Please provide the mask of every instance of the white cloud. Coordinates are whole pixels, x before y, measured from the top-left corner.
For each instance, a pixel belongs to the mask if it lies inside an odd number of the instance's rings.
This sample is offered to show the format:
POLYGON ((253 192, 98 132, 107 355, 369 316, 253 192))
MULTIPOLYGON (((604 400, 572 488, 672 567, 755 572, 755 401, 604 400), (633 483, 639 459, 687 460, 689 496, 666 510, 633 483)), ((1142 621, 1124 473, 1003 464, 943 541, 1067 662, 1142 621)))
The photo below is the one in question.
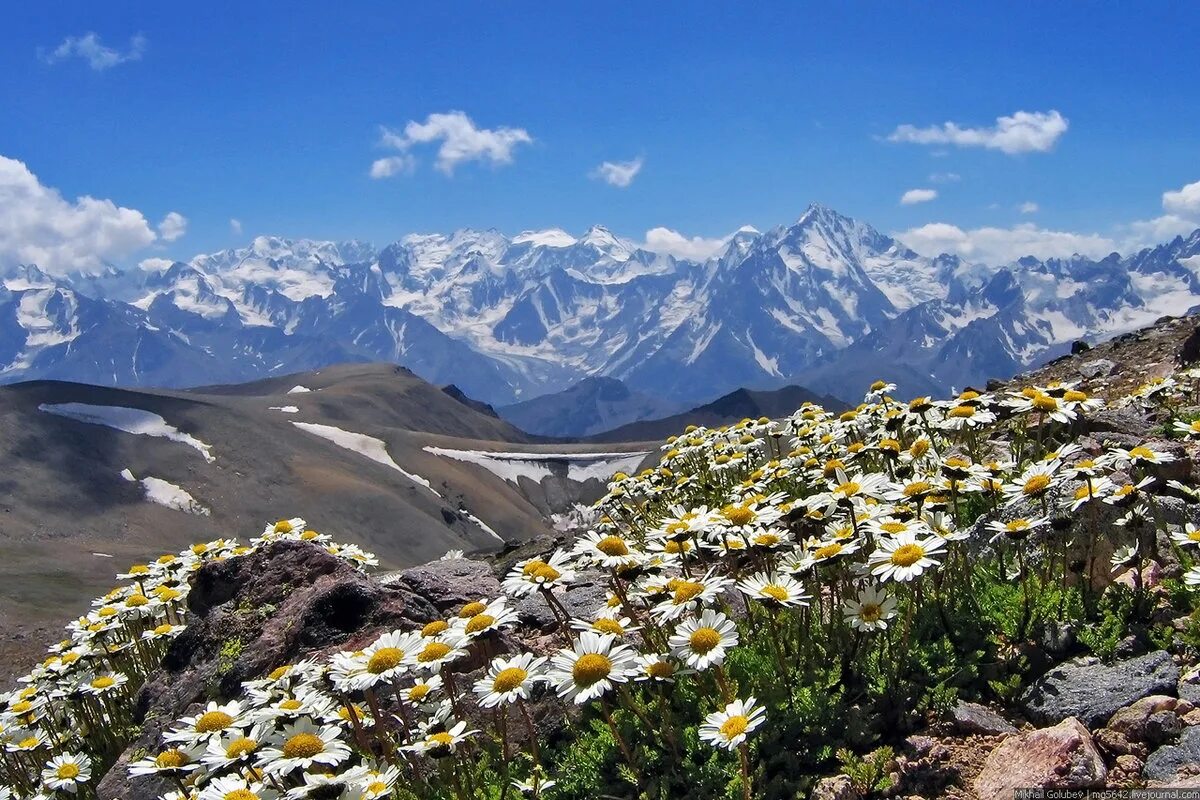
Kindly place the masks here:
POLYGON ((627 188, 639 173, 643 165, 644 161, 642 157, 638 157, 629 161, 623 162, 603 162, 590 173, 590 177, 602 180, 610 185, 620 188, 627 188))
POLYGON ((938 192, 932 189, 916 188, 904 192, 899 201, 901 205, 913 205, 928 202, 937 198, 938 192))
POLYGON ((185 235, 188 224, 187 218, 177 212, 172 211, 167 214, 158 226, 159 235, 164 242, 173 242, 185 235))
POLYGON ((68 36, 52 51, 39 50, 39 56, 47 63, 53 64, 71 58, 79 58, 85 60, 93 71, 102 71, 123 63, 140 60, 145 52, 146 38, 140 34, 132 37, 127 51, 123 52, 104 45, 96 33, 89 32, 82 36, 68 36))
POLYGON ((1039 211, 1039 206, 1036 202, 1030 201, 1025 201, 1018 206, 1018 211, 1022 214, 1032 214, 1039 211))
POLYGON ((415 158, 409 154, 379 158, 372 163, 369 174, 372 179, 380 179, 411 172, 415 169, 415 158))
POLYGON ((1200 180, 1186 185, 1178 190, 1165 192, 1162 197, 1163 209, 1169 213, 1179 216, 1200 219, 1200 180))
POLYGON ((642 247, 648 251, 668 254, 678 258, 702 261, 718 253, 725 248, 731 237, 729 236, 721 238, 689 237, 666 227, 657 227, 646 231, 645 241, 642 247))
POLYGON ((1032 255, 1042 259, 1054 257, 1065 258, 1077 253, 1099 259, 1122 247, 1114 239, 1097 234, 1085 234, 1041 228, 1032 223, 1023 223, 1010 228, 984 227, 964 230, 952 224, 937 222, 893 234, 916 252, 931 256, 946 253, 957 254, 965 259, 994 265, 1005 264, 1027 255, 1032 255))
POLYGON ((236 218, 231 218, 229 221, 230 232, 236 236, 240 236, 244 230, 241 221, 236 218))
POLYGON ((959 174, 951 172, 945 172, 943 173, 933 173, 929 175, 930 182, 937 183, 949 183, 961 181, 961 177, 959 174))
POLYGON ((0 268, 33 263, 51 274, 99 270, 107 260, 123 258, 153 243, 157 237, 144 215, 138 210, 118 206, 110 200, 83 196, 72 202, 63 198, 57 190, 43 185, 23 162, 0 156, 0 268))
MULTIPOLYGON (((513 152, 518 145, 532 143, 533 139, 525 129, 502 127, 493 129, 479 128, 463 111, 452 111, 445 113, 431 113, 424 122, 408 121, 402 133, 383 127, 380 144, 398 150, 407 156, 409 150, 416 145, 440 142, 435 167, 450 176, 460 163, 472 161, 488 162, 495 166, 513 162, 513 152)), ((398 174, 416 162, 404 160, 404 156, 394 156, 389 159, 379 159, 372 164, 371 176, 375 178, 389 177, 398 174)))
POLYGON ((154 257, 144 259, 138 263, 138 267, 144 271, 161 273, 168 269, 174 262, 170 259, 154 257))
POLYGON ((946 122, 941 125, 921 128, 908 124, 900 125, 887 137, 889 141, 933 145, 953 145, 959 147, 980 147, 999 150, 1007 154, 1049 151, 1068 128, 1068 120, 1056 110, 1045 112, 1033 112, 1019 111, 1010 116, 1000 116, 993 127, 963 127, 954 122, 946 122))

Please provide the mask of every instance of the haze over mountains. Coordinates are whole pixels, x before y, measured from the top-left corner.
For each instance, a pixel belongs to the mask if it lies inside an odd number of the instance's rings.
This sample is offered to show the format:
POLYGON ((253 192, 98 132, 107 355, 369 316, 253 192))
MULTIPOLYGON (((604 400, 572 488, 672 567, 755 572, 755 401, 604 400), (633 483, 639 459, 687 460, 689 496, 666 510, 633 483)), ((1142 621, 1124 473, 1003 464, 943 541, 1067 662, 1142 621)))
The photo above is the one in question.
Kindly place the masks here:
POLYGON ((794 222, 761 233, 747 227, 732 235, 722 253, 702 263, 651 253, 599 226, 576 237, 558 229, 507 237, 493 230, 409 236, 378 251, 362 243, 256 238, 249 246, 197 257, 159 270, 113 270, 98 276, 50 277, 31 264, 9 273, 0 292, 0 380, 54 378, 124 386, 186 386, 243 381, 350 361, 389 361, 403 364, 431 383, 454 383, 470 397, 501 407, 567 389, 587 377, 617 378, 630 392, 655 398, 667 413, 746 387, 764 389, 794 383, 853 402, 877 376, 894 380, 907 395, 1009 375, 1058 354, 1079 338, 1101 339, 1200 306, 1200 232, 1126 256, 1021 261, 1001 266, 972 264, 952 255, 925 257, 863 223, 813 204, 794 222))

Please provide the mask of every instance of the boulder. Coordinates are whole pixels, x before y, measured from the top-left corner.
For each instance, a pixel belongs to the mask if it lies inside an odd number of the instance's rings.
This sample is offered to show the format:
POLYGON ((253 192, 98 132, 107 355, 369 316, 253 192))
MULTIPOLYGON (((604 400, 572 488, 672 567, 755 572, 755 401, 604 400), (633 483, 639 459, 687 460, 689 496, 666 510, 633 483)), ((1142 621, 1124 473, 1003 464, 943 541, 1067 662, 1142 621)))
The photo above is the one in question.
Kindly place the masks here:
POLYGON ((1077 355, 1091 350, 1091 345, 1087 342, 1083 340, 1077 340, 1072 342, 1070 351, 1072 355, 1077 355))
POLYGON ((1182 342, 1178 356, 1180 363, 1185 366, 1190 365, 1200 360, 1200 326, 1196 326, 1198 327, 1182 342))
POLYGON ((1097 728, 1111 718, 1116 711, 1150 695, 1174 693, 1179 679, 1179 670, 1167 651, 1156 651, 1139 657, 1107 664, 1092 660, 1079 660, 1065 663, 1053 669, 1029 687, 1020 698, 1021 705, 1030 719, 1040 724, 1052 724, 1070 717, 1077 718, 1090 728, 1097 728))
POLYGON ((453 612, 467 603, 502 594, 499 580, 491 566, 483 562, 466 559, 446 559, 407 569, 386 576, 380 580, 387 585, 399 585, 407 588, 414 593, 430 599, 441 613, 453 612))
POLYGON ((1077 719, 1069 718, 1054 726, 1009 737, 989 755, 974 782, 974 791, 979 798, 1013 797, 1016 788, 1077 789, 1104 787, 1107 777, 1107 768, 1088 731, 1077 719))
POLYGON ((821 779, 814 788, 811 796, 813 800, 861 800, 861 796, 854 788, 850 777, 846 775, 837 775, 821 779))
POLYGON ((1176 744, 1163 746, 1154 751, 1146 761, 1143 774, 1148 780, 1162 782, 1173 781, 1180 776, 1181 768, 1188 766, 1194 769, 1200 766, 1200 727, 1188 727, 1176 744))
POLYGON ((134 699, 134 721, 142 731, 99 782, 96 793, 104 800, 151 800, 173 789, 159 778, 129 776, 128 763, 159 749, 163 731, 197 704, 212 699, 229 699, 240 693, 242 681, 263 676, 277 667, 368 644, 382 631, 398 627, 414 628, 440 616, 432 602, 402 585, 382 585, 319 546, 301 541, 275 542, 245 556, 210 562, 195 572, 188 600, 188 628, 171 643, 159 670, 151 674, 134 699))
POLYGON ((1092 379, 1108 376, 1112 374, 1117 365, 1113 361, 1106 359, 1095 359, 1083 363, 1079 365, 1078 370, 1079 374, 1085 378, 1092 379))
POLYGON ((964 734, 998 735, 1016 733, 1018 729, 993 710, 985 706, 960 700, 948 714, 948 720, 956 732, 964 734))
MULTIPOLYGON (((564 590, 555 591, 554 597, 573 618, 591 620, 596 611, 606 603, 607 595, 607 585, 601 576, 591 577, 582 574, 579 580, 564 590)), ((555 615, 540 592, 534 592, 521 599, 515 606, 519 620, 523 623, 542 630, 548 630, 555 626, 555 615)))
POLYGON ((1200 706, 1200 665, 1189 670, 1181 676, 1177 686, 1177 693, 1180 698, 1200 706))
POLYGON ((1182 723, 1175 712, 1178 702, 1176 698, 1164 695, 1151 695, 1117 711, 1109 720, 1106 727, 1119 733, 1131 742, 1144 742, 1155 745, 1175 738, 1182 729, 1182 723))

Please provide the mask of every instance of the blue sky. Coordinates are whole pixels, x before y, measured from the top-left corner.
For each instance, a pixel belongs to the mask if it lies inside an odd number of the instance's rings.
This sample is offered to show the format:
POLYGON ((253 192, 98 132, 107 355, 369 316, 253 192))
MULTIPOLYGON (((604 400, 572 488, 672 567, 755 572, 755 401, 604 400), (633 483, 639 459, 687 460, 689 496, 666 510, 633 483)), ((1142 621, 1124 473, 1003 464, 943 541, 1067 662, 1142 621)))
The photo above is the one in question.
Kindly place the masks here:
MULTIPOLYGON (((77 2, 7 9, 0 36, 0 156, 24 164, 37 186, 9 162, 6 173, 25 193, 8 192, 50 215, 93 213, 75 202, 85 194, 142 215, 145 232, 126 214, 114 245, 102 231, 82 242, 49 242, 46 231, 0 230, 0 259, 40 254, 66 263, 90 248, 117 264, 149 257, 183 257, 244 242, 257 233, 390 242, 406 233, 492 226, 509 233, 558 225, 576 233, 597 222, 639 241, 659 226, 704 240, 676 245, 701 252, 743 223, 763 228, 793 220, 810 201, 822 202, 926 249, 957 249, 993 260, 1024 248, 1041 253, 1126 247, 1182 231, 1200 218, 1200 64, 1193 52, 1200 7, 1185 4, 979 3, 679 4, 397 3, 166 4, 77 2), (601 179, 598 166, 639 161, 642 167, 624 188, 601 179), (1022 121, 1029 124, 1006 139, 999 118, 1022 121), (170 211, 187 220, 159 229, 170 211), (447 134, 454 152, 438 161, 447 134)), ((70 218, 52 235, 71 236, 70 218)))

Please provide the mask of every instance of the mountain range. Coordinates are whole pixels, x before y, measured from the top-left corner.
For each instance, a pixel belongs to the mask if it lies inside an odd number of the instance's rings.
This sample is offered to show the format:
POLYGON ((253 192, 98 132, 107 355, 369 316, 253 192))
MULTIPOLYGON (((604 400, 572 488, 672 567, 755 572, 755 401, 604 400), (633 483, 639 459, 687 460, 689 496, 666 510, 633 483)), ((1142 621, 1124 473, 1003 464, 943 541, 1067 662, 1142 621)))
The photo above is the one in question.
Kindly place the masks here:
POLYGON ((494 230, 411 235, 378 250, 366 244, 258 237, 248 245, 153 269, 108 270, 100 274, 53 277, 31 264, 7 271, 0 292, 0 381, 54 378, 109 385, 178 387, 244 381, 345 362, 384 361, 402 364, 430 382, 454 385, 468 396, 500 408, 567 389, 586 379, 616 378, 630 391, 677 409, 706 402, 739 388, 770 389, 794 383, 853 402, 878 376, 896 382, 901 393, 916 394, 1006 377, 1058 355, 1077 339, 1099 340, 1200 305, 1200 232, 1125 256, 1024 259, 1005 265, 972 264, 954 255, 922 256, 871 226, 813 204, 795 222, 762 232, 746 227, 731 235, 720 253, 700 263, 649 251, 597 225, 578 237, 557 229, 506 236, 494 230))

